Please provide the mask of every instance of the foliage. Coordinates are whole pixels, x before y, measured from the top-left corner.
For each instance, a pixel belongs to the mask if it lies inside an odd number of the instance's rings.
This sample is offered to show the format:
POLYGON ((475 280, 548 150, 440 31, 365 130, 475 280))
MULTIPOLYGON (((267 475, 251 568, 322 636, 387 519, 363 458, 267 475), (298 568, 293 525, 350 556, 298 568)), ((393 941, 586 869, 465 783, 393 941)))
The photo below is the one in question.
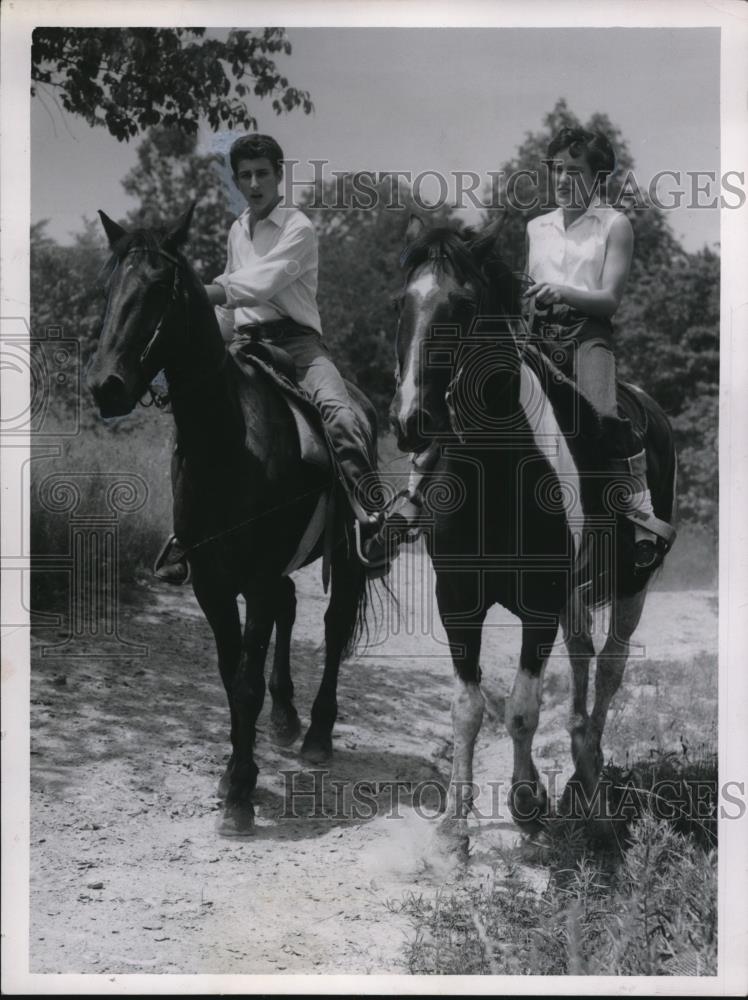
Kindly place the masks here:
MULTIPOLYGON (((106 257, 105 245, 98 222, 84 220, 83 229, 77 234, 71 246, 61 246, 46 234, 46 220, 32 225, 30 236, 30 314, 32 337, 44 339, 51 328, 58 328, 62 337, 79 341, 83 367, 92 352, 102 324, 105 303, 101 274, 102 265, 106 257)), ((78 399, 69 399, 57 391, 54 397, 57 405, 67 410, 79 404, 78 399)), ((81 407, 84 418, 89 415, 90 408, 85 405, 81 407)))
MULTIPOLYGON (((538 171, 552 136, 564 126, 580 126, 606 134, 616 150, 617 168, 608 181, 608 197, 626 213, 634 229, 635 247, 631 273, 625 295, 614 321, 619 377, 640 385, 666 410, 673 424, 679 456, 679 520, 717 527, 717 399, 719 380, 719 307, 720 263, 718 255, 706 247, 693 254, 686 253, 673 234, 663 211, 654 207, 633 180, 635 164, 624 136, 605 114, 595 113, 583 124, 562 98, 544 119, 541 131, 527 134, 514 157, 501 166, 505 180, 518 171, 538 171)), ((525 259, 525 231, 528 220, 544 210, 538 206, 526 212, 511 203, 505 182, 502 194, 501 243, 505 258, 519 266, 525 259)), ((544 185, 545 171, 539 172, 538 202, 552 205, 552 197, 544 185)), ((529 204, 527 191, 519 196, 529 204)))
POLYGON ((670 416, 678 452, 678 511, 680 520, 710 525, 716 532, 718 504, 717 450, 718 436, 720 261, 718 255, 706 247, 694 254, 679 254, 670 263, 661 265, 633 281, 616 317, 618 344, 617 357, 620 377, 636 382, 656 399, 670 416))
POLYGON ((233 221, 233 216, 228 206, 221 168, 223 164, 220 155, 198 155, 196 139, 177 130, 159 127, 150 130, 137 149, 138 162, 121 181, 125 191, 137 201, 137 207, 121 222, 127 229, 156 227, 175 220, 195 201, 196 207, 185 252, 200 277, 207 283, 223 272, 226 260, 226 246, 228 231, 233 221))
POLYGON ((509 855, 502 859, 508 871, 501 878, 495 869, 492 876, 477 883, 466 881, 455 890, 439 890, 432 899, 411 895, 399 903, 390 902, 390 909, 407 914, 415 931, 405 947, 411 974, 580 975, 715 975, 717 970, 717 851, 702 849, 689 838, 674 831, 669 824, 645 813, 633 828, 627 849, 620 859, 590 853, 577 836, 566 829, 556 837, 549 884, 543 895, 534 891, 523 881, 509 855))
MULTIPOLYGON (((640 385, 664 407, 673 424, 679 455, 679 521, 716 528, 717 500, 716 450, 719 371, 719 256, 708 247, 689 255, 677 244, 661 211, 648 207, 630 210, 637 235, 634 270, 615 322, 619 376, 640 385)), ((394 317, 391 300, 403 281, 398 262, 412 201, 402 188, 396 202, 389 180, 379 184, 370 198, 356 199, 360 177, 349 175, 310 193, 302 206, 317 228, 320 249, 319 302, 325 337, 342 372, 362 387, 376 405, 383 428, 394 389, 394 317)), ((193 200, 198 204, 186 253, 205 282, 224 270, 227 231, 232 220, 219 156, 198 155, 195 139, 174 128, 151 128, 137 149, 138 161, 122 182, 138 206, 121 221, 126 227, 147 226, 177 218, 193 200)), ((84 356, 89 354, 101 322, 103 299, 97 276, 107 251, 97 225, 87 222, 71 247, 60 247, 47 237, 42 223, 32 229, 32 322, 36 331, 54 323, 81 340, 84 356)), ((539 133, 528 135, 507 169, 535 166, 553 131, 563 122, 576 120, 563 102, 558 103, 539 133)), ((507 209, 501 233, 503 252, 510 262, 522 260, 526 219, 507 209)), ((595 115, 586 125, 605 129, 619 148, 619 172, 611 183, 613 191, 633 162, 623 137, 604 115, 595 115)), ((450 224, 449 211, 441 209, 428 221, 439 225, 450 224)))
MULTIPOLYGON (((319 301, 324 335, 342 372, 365 391, 377 408, 381 427, 387 426, 387 411, 394 392, 394 316, 392 300, 402 283, 399 258, 404 246, 404 235, 414 203, 406 189, 394 189, 386 179, 375 187, 371 207, 356 207, 355 175, 348 175, 309 194, 304 209, 316 227, 319 243, 319 301)), ((443 209, 432 213, 430 224, 446 225, 450 214, 443 209)))
POLYGON ((90 126, 106 127, 112 136, 123 142, 156 125, 177 129, 194 136, 202 119, 215 131, 220 127, 256 130, 256 123, 246 99, 271 97, 276 114, 300 107, 308 114, 313 107, 308 93, 289 85, 271 57, 276 53, 291 54, 291 46, 282 28, 266 28, 257 33, 233 29, 225 40, 205 36, 205 28, 104 28, 46 27, 33 30, 31 95, 59 95, 63 109, 83 117, 90 126))

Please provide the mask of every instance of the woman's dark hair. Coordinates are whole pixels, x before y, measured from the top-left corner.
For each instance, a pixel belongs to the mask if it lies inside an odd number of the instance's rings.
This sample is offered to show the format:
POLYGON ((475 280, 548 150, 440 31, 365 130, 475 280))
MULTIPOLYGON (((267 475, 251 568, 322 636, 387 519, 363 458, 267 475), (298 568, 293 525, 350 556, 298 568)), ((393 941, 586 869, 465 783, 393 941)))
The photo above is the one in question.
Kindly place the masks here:
POLYGON ((276 173, 280 173, 284 156, 282 149, 275 139, 268 135, 258 134, 250 134, 241 137, 232 144, 229 154, 232 173, 236 175, 240 161, 246 159, 256 159, 265 158, 269 159, 276 173))
POLYGON ((585 155, 593 174, 597 180, 604 182, 607 177, 615 171, 616 163, 615 152, 610 142, 605 135, 599 132, 593 132, 580 128, 563 127, 552 139, 547 150, 548 157, 552 159, 561 151, 568 149, 571 155, 575 157, 585 155))

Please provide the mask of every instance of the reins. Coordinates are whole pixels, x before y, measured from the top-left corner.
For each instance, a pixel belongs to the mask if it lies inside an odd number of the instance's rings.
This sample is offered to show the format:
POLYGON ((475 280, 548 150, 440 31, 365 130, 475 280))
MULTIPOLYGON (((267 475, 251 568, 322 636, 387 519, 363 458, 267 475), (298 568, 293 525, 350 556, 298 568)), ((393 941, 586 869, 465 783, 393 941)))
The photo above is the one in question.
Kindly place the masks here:
MULTIPOLYGON (((173 277, 169 299, 151 337, 140 355, 139 362, 142 369, 146 370, 147 363, 154 351, 170 311, 179 301, 181 289, 180 276, 185 267, 184 263, 177 255, 172 254, 160 247, 136 246, 128 249, 121 259, 137 253, 155 254, 167 260, 173 267, 173 277)), ((158 410, 164 410, 170 402, 173 391, 172 387, 163 393, 153 389, 152 380, 146 388, 151 400, 145 402, 145 396, 139 399, 137 403, 145 409, 155 405, 158 410)), ((216 369, 200 376, 189 388, 193 389, 203 384, 224 370, 227 358, 225 351, 221 361, 216 369)))

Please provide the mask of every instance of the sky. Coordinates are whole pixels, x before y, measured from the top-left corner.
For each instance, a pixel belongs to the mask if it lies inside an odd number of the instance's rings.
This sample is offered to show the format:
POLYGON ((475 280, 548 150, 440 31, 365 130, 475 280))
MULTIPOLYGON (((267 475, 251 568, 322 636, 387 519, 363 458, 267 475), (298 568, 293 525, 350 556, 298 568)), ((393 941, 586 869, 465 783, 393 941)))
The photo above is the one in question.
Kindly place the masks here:
MULTIPOLYGON (((540 129, 543 117, 562 96, 582 121, 595 111, 604 112, 621 130, 634 157, 637 179, 646 186, 658 170, 720 171, 719 29, 431 28, 291 28, 288 32, 294 53, 276 60, 293 85, 310 91, 316 110, 308 117, 300 111, 277 117, 267 101, 254 104, 259 130, 275 135, 290 160, 328 159, 331 170, 434 170, 446 175, 463 169, 485 176, 513 155, 527 132, 540 129)), ((134 204, 122 191, 120 180, 135 161, 136 142, 119 143, 103 129, 91 129, 83 122, 35 99, 31 106, 32 220, 49 219, 48 233, 63 242, 100 208, 119 218, 134 204)), ((674 231, 689 251, 719 242, 719 211, 682 208, 667 212, 674 231)), ((206 148, 216 139, 206 130, 200 139, 206 148)), ((426 183, 425 197, 437 190, 426 183)))

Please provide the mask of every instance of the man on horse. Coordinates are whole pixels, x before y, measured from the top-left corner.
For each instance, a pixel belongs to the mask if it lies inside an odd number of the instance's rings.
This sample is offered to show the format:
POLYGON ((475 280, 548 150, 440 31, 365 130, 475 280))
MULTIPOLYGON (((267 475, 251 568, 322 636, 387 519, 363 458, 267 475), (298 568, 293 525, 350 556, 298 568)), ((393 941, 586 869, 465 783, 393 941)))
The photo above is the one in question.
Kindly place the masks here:
MULTIPOLYGON (((282 205, 278 187, 282 178, 283 150, 271 136, 251 133, 236 140, 230 149, 230 161, 234 182, 248 205, 232 225, 229 236, 225 271, 204 289, 214 307, 225 341, 261 339, 282 348, 294 361, 298 384, 317 406, 336 457, 340 476, 363 534, 362 553, 367 566, 374 572, 386 571, 393 550, 375 532, 379 521, 369 498, 376 496, 377 473, 371 462, 367 440, 345 384, 324 343, 317 302, 318 256, 316 235, 311 221, 298 209, 282 205)), ((188 572, 184 554, 173 538, 157 562, 156 575, 169 582, 183 583, 188 572)))

